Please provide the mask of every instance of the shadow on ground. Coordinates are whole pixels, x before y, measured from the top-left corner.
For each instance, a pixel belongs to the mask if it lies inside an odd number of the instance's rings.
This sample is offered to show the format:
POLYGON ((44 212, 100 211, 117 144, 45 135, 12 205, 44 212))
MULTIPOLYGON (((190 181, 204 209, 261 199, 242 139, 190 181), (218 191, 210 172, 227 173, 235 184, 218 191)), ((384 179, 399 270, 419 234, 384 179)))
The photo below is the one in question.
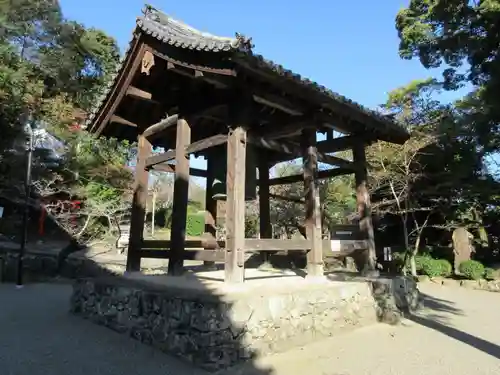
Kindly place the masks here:
MULTIPOLYGON (((422 293, 423 301, 425 307, 427 311, 422 314, 412 314, 407 317, 413 322, 438 332, 472 347, 500 360, 500 346, 475 336, 451 326, 449 319, 445 316, 449 314, 456 315, 464 315, 463 311, 455 307, 454 303, 450 301, 438 298, 422 293)), ((488 308, 486 305, 480 308, 488 308)), ((479 293, 489 293, 480 291, 479 293)))

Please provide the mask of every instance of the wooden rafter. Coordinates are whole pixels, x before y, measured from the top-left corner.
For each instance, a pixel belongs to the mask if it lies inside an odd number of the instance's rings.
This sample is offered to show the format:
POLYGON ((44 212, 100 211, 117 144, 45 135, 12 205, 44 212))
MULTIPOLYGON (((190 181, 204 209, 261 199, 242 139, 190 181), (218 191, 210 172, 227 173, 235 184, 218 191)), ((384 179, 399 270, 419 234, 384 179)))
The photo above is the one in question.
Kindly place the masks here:
POLYGON ((109 122, 112 123, 117 123, 128 126, 133 127, 137 127, 137 124, 134 123, 121 117, 116 115, 112 115, 109 122))

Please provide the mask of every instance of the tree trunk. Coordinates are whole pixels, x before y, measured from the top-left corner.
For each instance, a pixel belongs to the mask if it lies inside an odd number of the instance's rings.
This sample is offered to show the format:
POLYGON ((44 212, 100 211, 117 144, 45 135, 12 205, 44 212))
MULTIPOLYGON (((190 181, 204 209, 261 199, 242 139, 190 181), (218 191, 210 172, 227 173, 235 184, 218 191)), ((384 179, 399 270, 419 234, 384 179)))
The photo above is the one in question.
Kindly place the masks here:
MULTIPOLYGON (((407 268, 406 266, 408 261, 409 251, 409 237, 407 223, 407 215, 403 213, 402 220, 403 231, 405 246, 405 252, 402 270, 403 277, 407 275, 407 268)), ((410 264, 411 262, 411 256, 410 258, 410 264)))

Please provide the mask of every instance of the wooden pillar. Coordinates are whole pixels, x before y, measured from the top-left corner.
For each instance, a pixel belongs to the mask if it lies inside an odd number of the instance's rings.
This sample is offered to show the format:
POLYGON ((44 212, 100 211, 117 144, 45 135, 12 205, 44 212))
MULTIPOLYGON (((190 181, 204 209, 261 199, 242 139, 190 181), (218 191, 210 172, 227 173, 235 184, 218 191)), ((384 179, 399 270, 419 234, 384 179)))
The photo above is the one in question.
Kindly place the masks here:
MULTIPOLYGON (((272 231, 270 213, 270 197, 269 174, 269 164, 266 155, 263 153, 259 159, 259 216, 260 238, 272 238, 272 231)), ((271 254, 266 251, 261 253, 264 261, 268 261, 271 254)))
POLYGON ((140 271, 141 259, 140 255, 144 234, 144 228, 148 190, 148 183, 149 173, 145 168, 146 159, 151 155, 152 147, 150 143, 143 135, 138 137, 138 148, 136 165, 135 170, 135 180, 133 192, 133 197, 131 213, 130 233, 127 257, 126 270, 128 272, 140 271))
POLYGON ((244 252, 245 232, 245 175, 246 153, 246 130, 242 127, 236 127, 230 131, 227 147, 227 191, 226 214, 226 246, 225 269, 225 281, 231 283, 240 283, 244 281, 244 266, 245 256, 244 252))
POLYGON ((189 171, 190 165, 189 156, 185 151, 187 146, 190 144, 191 134, 190 126, 185 119, 181 118, 177 121, 176 146, 175 153, 176 160, 174 189, 173 196, 172 218, 171 233, 171 244, 169 261, 168 266, 168 275, 179 275, 183 273, 183 263, 186 235, 186 226, 189 184, 189 171))
POLYGON ((323 263, 321 215, 319 191, 319 185, 317 184, 316 177, 318 169, 318 161, 316 143, 316 133, 314 129, 304 129, 302 133, 303 164, 304 176, 305 204, 305 223, 307 239, 311 242, 311 249, 307 254, 307 277, 322 277, 324 273, 323 263))
POLYGON ((376 269, 376 253, 373 227, 371 213, 371 205, 370 198, 367 186, 367 173, 365 147, 364 142, 360 141, 353 146, 353 160, 356 165, 355 177, 356 187, 356 191, 357 209, 360 220, 359 223, 360 229, 365 235, 367 239, 368 247, 366 254, 365 263, 362 272, 365 275, 374 275, 378 273, 376 269))
MULTIPOLYGON (((216 226, 217 220, 217 201, 213 197, 213 191, 214 175, 215 169, 218 166, 214 164, 215 160, 209 153, 207 159, 206 193, 205 202, 205 237, 215 240, 217 239, 217 230, 216 226)), ((204 265, 208 268, 215 268, 215 262, 211 261, 204 261, 204 265)))

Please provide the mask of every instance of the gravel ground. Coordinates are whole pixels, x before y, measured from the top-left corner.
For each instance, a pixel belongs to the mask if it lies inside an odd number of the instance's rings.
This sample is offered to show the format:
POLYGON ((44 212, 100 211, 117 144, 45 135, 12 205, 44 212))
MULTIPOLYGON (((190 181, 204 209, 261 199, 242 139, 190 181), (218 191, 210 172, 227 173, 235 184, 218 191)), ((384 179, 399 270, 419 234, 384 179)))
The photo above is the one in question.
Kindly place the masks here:
POLYGON ((430 284, 424 285, 420 284, 419 289, 426 295, 425 309, 411 320, 399 326, 377 325, 365 328, 343 336, 329 339, 287 352, 262 359, 245 371, 231 372, 231 374, 263 374, 255 368, 270 368, 274 370, 273 375, 388 375, 500 375, 500 293, 489 292, 439 286, 430 284))
MULTIPOLYGON (((231 370, 227 374, 278 375, 392 375, 471 375, 500 375, 500 293, 494 293, 429 285, 425 285, 420 288, 427 296, 426 309, 414 319, 396 327, 378 325, 316 343, 284 353, 260 359, 254 364, 231 370)), ((70 290, 69 285, 37 284, 17 290, 11 285, 0 285, 0 375, 102 375, 132 375, 207 374, 133 340, 68 314, 68 305, 70 290)))

